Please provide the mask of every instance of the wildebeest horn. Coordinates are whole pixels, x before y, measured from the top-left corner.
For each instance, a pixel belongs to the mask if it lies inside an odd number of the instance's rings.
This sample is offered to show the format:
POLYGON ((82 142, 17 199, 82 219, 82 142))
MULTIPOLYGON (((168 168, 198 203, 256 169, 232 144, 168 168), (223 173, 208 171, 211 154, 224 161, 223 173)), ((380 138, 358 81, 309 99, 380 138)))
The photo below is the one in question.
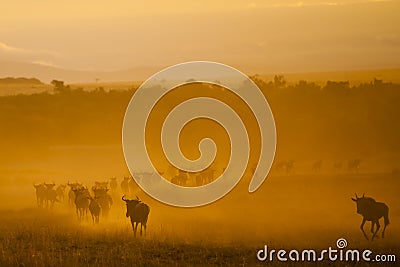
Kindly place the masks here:
POLYGON ((123 201, 127 202, 127 200, 125 200, 125 195, 123 195, 122 198, 123 201))
POLYGON ((358 199, 357 193, 355 193, 356 199, 358 199))
POLYGON ((362 198, 364 198, 365 194, 364 192, 362 198))
POLYGON ((136 195, 136 199, 140 201, 139 197, 137 196, 136 195))

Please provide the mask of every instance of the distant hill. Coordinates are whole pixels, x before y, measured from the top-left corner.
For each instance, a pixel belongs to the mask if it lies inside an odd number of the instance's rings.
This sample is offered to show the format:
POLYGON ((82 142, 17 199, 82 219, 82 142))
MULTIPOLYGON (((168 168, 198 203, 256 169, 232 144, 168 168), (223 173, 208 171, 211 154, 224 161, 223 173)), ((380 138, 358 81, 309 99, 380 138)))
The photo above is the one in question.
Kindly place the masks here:
POLYGON ((0 78, 9 77, 34 77, 46 83, 50 83, 54 79, 65 81, 67 84, 72 83, 83 83, 92 82, 97 79, 101 82, 137 81, 144 80, 153 74, 162 69, 162 67, 137 67, 126 70, 109 72, 93 71, 87 71, 67 70, 55 67, 29 63, 5 61, 0 61, 0 78))
MULTIPOLYGON (((67 84, 80 84, 98 82, 102 83, 117 82, 124 82, 141 81, 145 80, 157 72, 164 68, 160 66, 147 66, 131 68, 126 70, 105 72, 107 71, 88 71, 70 70, 49 66, 29 63, 5 61, 0 61, 0 78, 11 77, 34 77, 48 84, 54 79, 63 81, 67 84)), ((321 84, 325 84, 327 80, 335 81, 348 81, 352 84, 356 84, 373 80, 375 78, 396 83, 400 83, 400 69, 382 69, 337 71, 321 72, 299 73, 269 73, 265 71, 261 69, 252 72, 246 71, 246 68, 242 70, 249 75, 260 74, 261 79, 272 80, 275 74, 282 74, 289 83, 296 82, 300 80, 304 80, 321 84)))
POLYGON ((33 78, 20 78, 8 77, 6 78, 0 78, 0 85, 7 85, 11 84, 14 85, 43 85, 43 84, 39 79, 33 78))

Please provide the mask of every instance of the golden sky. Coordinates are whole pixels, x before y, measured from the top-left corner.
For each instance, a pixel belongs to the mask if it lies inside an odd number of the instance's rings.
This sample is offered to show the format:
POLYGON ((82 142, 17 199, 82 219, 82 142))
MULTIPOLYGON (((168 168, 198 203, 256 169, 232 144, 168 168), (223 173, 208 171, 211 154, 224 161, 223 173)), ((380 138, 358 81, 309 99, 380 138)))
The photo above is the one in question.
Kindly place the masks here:
POLYGON ((22 0, 6 0, 1 2, 0 31, 0 61, 18 61, 57 66, 62 68, 84 70, 118 70, 141 66, 164 66, 191 60, 208 60, 217 61, 258 73, 295 72, 379 68, 400 68, 400 1, 364 0, 333 0, 321 1, 313 0, 295 1, 289 0, 257 1, 228 1, 176 1, 88 0, 84 1, 68 0, 51 1, 47 0, 26 1, 22 0))

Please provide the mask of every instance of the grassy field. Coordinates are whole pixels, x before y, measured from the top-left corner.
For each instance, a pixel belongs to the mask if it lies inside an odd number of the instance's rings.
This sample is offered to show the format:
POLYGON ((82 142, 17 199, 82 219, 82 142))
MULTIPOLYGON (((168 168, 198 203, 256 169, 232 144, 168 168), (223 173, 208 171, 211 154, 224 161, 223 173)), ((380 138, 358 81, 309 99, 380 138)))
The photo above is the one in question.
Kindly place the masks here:
MULTIPOLYGON (((309 266, 311 262, 259 262, 256 257, 257 251, 267 244, 270 249, 299 249, 313 249, 317 251, 331 247, 336 248, 336 239, 345 238, 352 249, 369 249, 375 253, 400 255, 400 217, 399 200, 396 187, 398 177, 391 175, 360 174, 356 175, 302 175, 272 176, 258 193, 250 196, 240 187, 230 195, 211 205, 202 208, 192 209, 173 208, 159 203, 146 197, 141 191, 136 193, 151 206, 147 236, 134 238, 129 220, 124 216, 125 208, 122 201, 118 201, 119 193, 114 198, 115 202, 110 217, 94 226, 90 219, 79 223, 73 210, 65 203, 60 204, 53 210, 35 208, 34 189, 20 189, 23 195, 14 194, 19 207, 0 210, 0 266, 256 266, 309 266), (379 238, 372 242, 363 239, 359 226, 362 217, 356 214, 355 204, 350 200, 355 188, 360 188, 389 204, 391 224, 387 228, 385 239, 379 238)), ((327 261, 311 264, 317 266, 397 266, 392 263, 334 262, 327 261)), ((370 224, 366 223, 365 229, 369 235, 370 224)))
POLYGON ((94 227, 89 223, 78 224, 68 215, 28 209, 17 212, 1 212, 0 217, 1 222, 0 251, 0 266, 144 266, 178 266, 182 265, 201 266, 206 264, 223 266, 232 265, 252 265, 257 263, 254 254, 255 248, 231 245, 223 246, 203 242, 189 243, 182 240, 168 240, 165 235, 163 239, 159 234, 149 233, 149 237, 134 239, 129 224, 124 227, 112 225, 101 225, 94 227))

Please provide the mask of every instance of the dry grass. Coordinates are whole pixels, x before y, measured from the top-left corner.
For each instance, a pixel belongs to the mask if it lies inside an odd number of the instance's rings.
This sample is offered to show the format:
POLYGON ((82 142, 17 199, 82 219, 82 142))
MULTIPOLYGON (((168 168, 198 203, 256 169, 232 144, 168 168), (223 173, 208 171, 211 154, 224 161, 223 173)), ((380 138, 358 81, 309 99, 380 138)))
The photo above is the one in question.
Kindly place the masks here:
POLYGON ((133 238, 130 226, 112 228, 104 225, 92 227, 89 223, 80 225, 69 214, 57 214, 50 212, 30 209, 17 212, 1 212, 0 261, 0 266, 174 266, 189 265, 193 266, 214 265, 219 266, 256 264, 254 253, 255 248, 238 246, 221 246, 204 243, 189 243, 182 241, 156 238, 133 238))

